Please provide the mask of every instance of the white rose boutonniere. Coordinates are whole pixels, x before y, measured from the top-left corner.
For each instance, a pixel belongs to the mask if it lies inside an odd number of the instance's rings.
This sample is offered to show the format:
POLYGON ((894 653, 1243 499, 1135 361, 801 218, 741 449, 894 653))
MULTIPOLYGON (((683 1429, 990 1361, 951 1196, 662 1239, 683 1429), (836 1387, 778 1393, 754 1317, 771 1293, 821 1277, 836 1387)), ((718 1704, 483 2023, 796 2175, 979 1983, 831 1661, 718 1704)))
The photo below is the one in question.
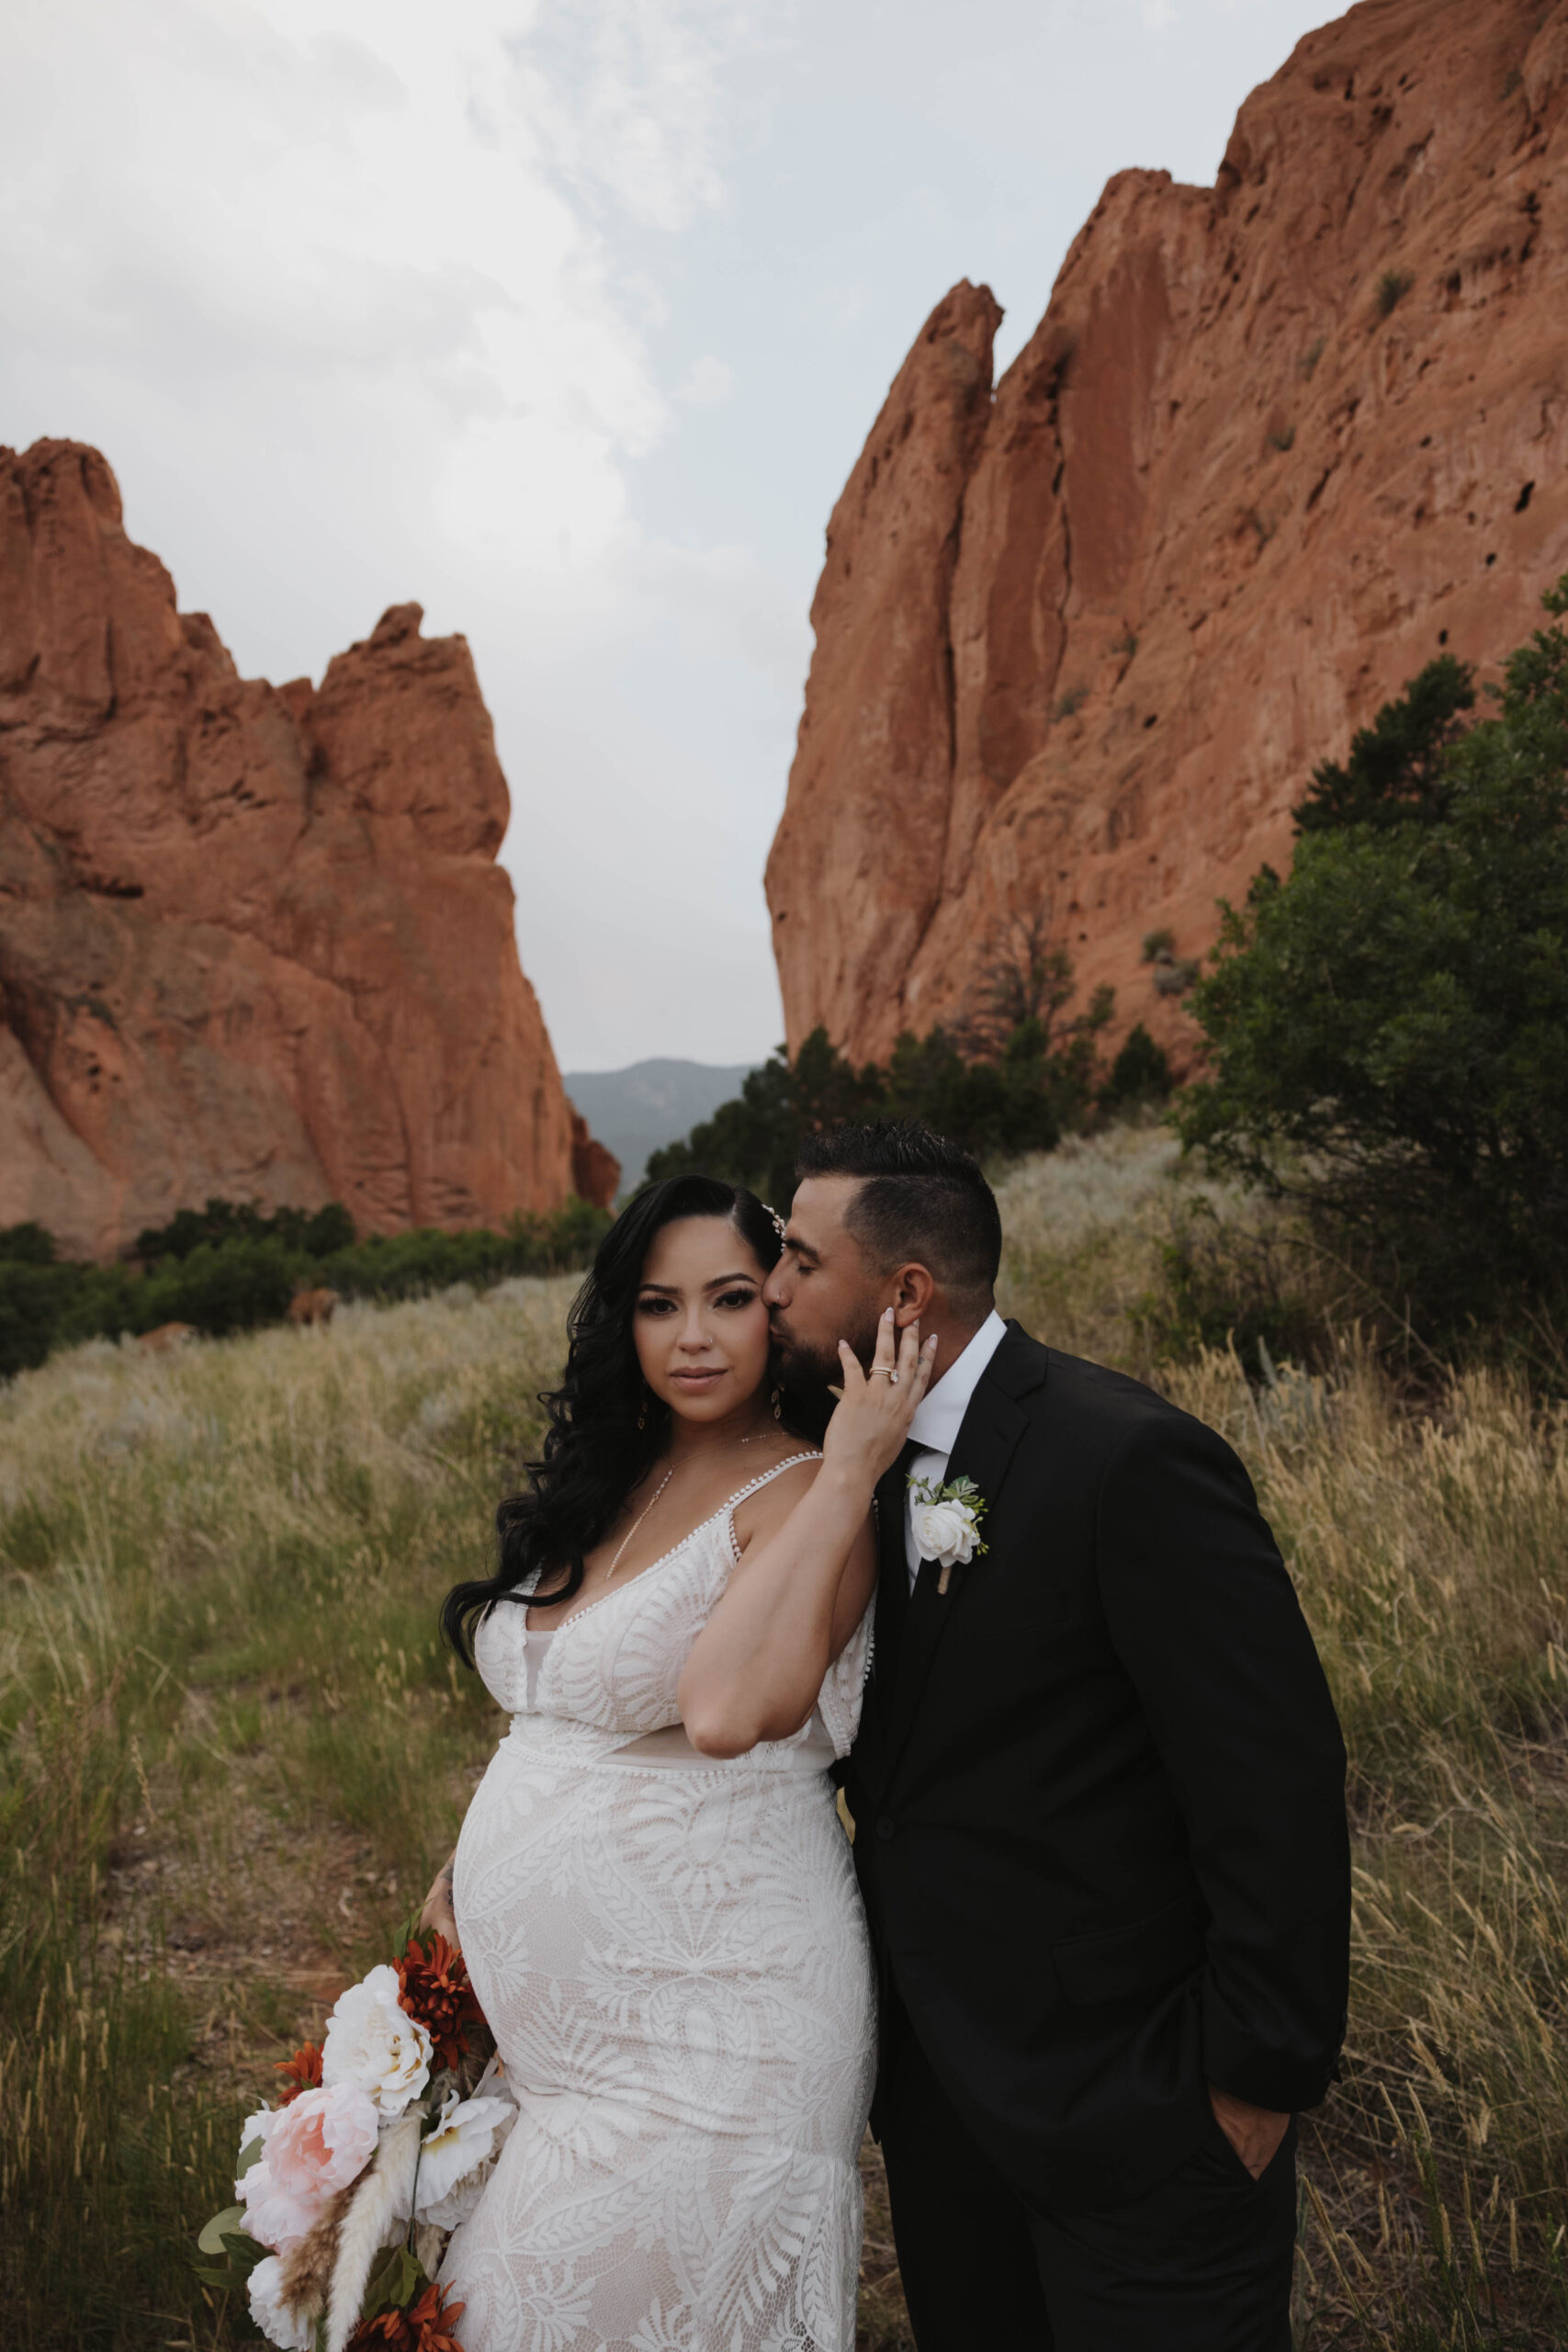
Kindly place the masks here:
POLYGON ((912 1521, 917 1550, 921 1559, 941 1562, 938 1594, 947 1594, 953 1566, 967 1564, 976 1555, 984 1555, 988 1547, 979 1537, 979 1523, 988 1507, 971 1479, 964 1477, 939 1487, 930 1480, 910 1476, 908 1483, 913 1499, 912 1521))

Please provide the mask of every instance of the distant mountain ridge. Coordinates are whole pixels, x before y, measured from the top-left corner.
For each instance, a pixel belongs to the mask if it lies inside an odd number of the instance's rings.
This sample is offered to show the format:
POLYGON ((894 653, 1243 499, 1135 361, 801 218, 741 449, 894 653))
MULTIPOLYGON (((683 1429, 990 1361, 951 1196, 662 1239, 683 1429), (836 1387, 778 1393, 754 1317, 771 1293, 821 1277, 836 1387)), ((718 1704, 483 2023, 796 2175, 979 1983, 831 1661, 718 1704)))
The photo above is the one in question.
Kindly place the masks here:
POLYGON ((683 1138, 694 1125, 709 1118, 719 1104, 736 1095, 753 1065, 715 1066, 680 1058, 648 1058, 616 1071, 564 1073, 562 1085, 592 1132, 620 1161, 622 1194, 634 1189, 642 1180, 649 1155, 671 1142, 683 1138))

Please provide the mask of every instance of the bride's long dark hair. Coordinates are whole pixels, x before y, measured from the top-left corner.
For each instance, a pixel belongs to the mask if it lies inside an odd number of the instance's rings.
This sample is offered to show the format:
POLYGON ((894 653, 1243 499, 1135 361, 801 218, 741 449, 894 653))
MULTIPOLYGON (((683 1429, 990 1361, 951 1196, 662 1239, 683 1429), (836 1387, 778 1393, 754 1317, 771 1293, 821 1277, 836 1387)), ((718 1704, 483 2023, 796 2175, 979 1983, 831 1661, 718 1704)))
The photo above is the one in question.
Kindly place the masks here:
MULTIPOLYGON (((472 1635, 478 1622, 500 1600, 527 1597, 519 1589, 536 1571, 565 1566, 567 1579, 549 1593, 547 1606, 565 1602, 581 1588, 586 1554, 600 1542, 667 1444, 671 1410, 646 1387, 636 1351, 632 1324, 645 1261, 657 1232, 674 1220, 694 1217, 724 1218, 733 1225, 766 1273, 776 1264, 783 1245, 772 1214, 750 1190, 698 1174, 668 1179, 637 1195, 607 1233, 569 1315, 569 1353, 560 1387, 541 1398, 549 1418, 540 1460, 527 1464, 528 1487, 502 1501, 496 1513, 497 1571, 490 1577, 461 1582, 449 1592, 441 1611, 441 1632, 466 1664, 473 1665, 472 1635)), ((786 1408, 791 1427, 799 1430, 811 1415, 786 1408)))

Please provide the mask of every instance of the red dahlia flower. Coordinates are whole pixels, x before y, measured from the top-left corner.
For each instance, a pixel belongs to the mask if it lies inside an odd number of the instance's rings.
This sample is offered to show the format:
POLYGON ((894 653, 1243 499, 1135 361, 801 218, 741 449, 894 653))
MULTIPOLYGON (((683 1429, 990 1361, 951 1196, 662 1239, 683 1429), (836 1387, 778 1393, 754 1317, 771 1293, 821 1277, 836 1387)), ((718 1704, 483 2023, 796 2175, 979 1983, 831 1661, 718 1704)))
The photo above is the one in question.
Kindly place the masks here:
POLYGON ((431 2032, 436 2066, 456 2069, 463 2060, 465 2041, 485 2030, 485 2021, 462 1959, 438 1933, 428 1948, 413 1939, 397 1963, 401 2007, 431 2032))
POLYGON ((463 2352, 455 2324, 466 2307, 462 2301, 445 2302, 443 2290, 433 2284, 407 2310, 392 2309, 360 2323, 348 2341, 347 2352, 463 2352))
POLYGON ((280 2107, 288 2104, 303 2091, 320 2086, 322 2081, 322 2051, 318 2045, 308 2041, 287 2062, 277 2062, 276 2069, 288 2079, 279 2092, 278 2103, 280 2107))

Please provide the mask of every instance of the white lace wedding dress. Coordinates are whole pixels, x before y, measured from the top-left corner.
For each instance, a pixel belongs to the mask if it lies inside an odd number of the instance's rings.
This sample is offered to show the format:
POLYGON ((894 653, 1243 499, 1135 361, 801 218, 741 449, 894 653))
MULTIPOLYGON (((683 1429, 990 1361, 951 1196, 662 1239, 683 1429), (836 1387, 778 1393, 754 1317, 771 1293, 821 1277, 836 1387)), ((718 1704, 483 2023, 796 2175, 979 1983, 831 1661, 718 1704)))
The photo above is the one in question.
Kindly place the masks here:
POLYGON ((455 1906, 462 1949, 522 2110, 473 2217, 454 2235, 441 2276, 467 2305, 457 2328, 467 2352, 853 2352, 861 2221, 857 2157, 874 2073, 874 1997, 864 1923, 826 1767, 854 1737, 868 1657, 869 1614, 829 1674, 811 1720, 796 1736, 721 1762, 693 1751, 679 1723, 675 1687, 689 1652, 737 1561, 734 1508, 788 1465, 777 1464, 657 1563, 546 1634, 527 1631, 524 1605, 502 1601, 479 1625, 475 1652, 487 1688, 513 1717, 468 1811, 456 1857, 455 1906))

